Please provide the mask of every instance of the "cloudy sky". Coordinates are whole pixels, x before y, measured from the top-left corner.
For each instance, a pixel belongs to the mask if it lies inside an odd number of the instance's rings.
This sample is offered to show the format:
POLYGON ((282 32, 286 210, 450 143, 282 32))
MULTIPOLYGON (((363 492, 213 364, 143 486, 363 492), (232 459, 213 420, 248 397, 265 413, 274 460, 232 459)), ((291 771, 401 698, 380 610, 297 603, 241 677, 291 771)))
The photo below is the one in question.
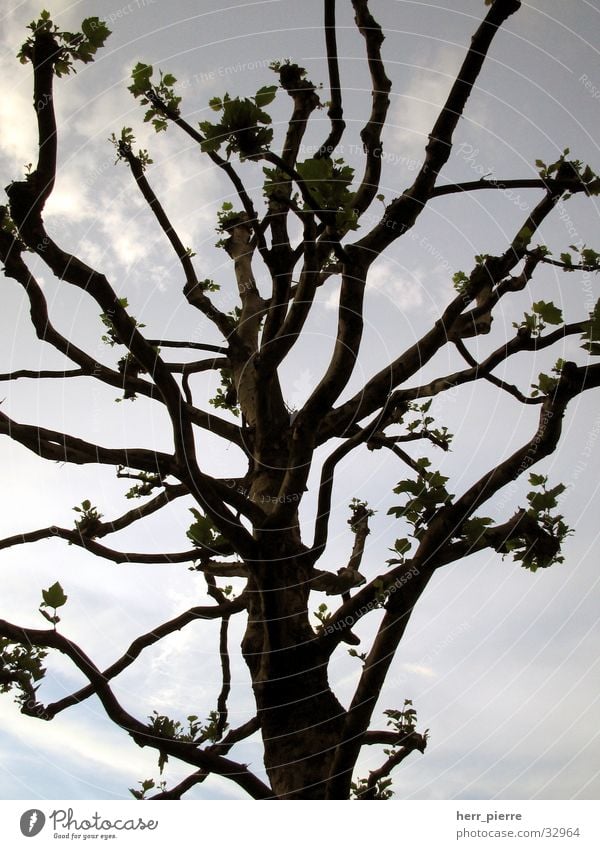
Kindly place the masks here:
MULTIPOLYGON (((566 541, 564 565, 534 575, 495 555, 479 555, 440 571, 418 606, 379 705, 380 711, 411 698, 431 736, 426 755, 413 755, 395 775, 398 798, 597 798, 600 791, 598 716, 598 482, 600 426, 599 398, 588 393, 569 407, 560 451, 535 469, 569 485, 560 507, 576 533, 566 541)), ((155 161, 148 175, 187 244, 194 248, 200 275, 222 282, 221 305, 233 308, 232 279, 226 255, 214 247, 216 211, 232 193, 205 157, 173 128, 159 137, 150 135, 140 109, 126 90, 131 69, 140 59, 175 74, 184 114, 191 124, 209 118, 208 99, 226 92, 247 96, 275 81, 268 62, 288 57, 306 67, 313 82, 327 82, 319 1, 264 0, 228 5, 211 2, 139 0, 120 6, 112 0, 56 1, 49 10, 62 28, 74 30, 86 16, 104 17, 113 33, 96 63, 58 83, 56 100, 61 137, 59 177, 47 210, 48 228, 62 244, 105 273, 151 336, 219 342, 182 299, 179 269, 123 166, 116 166, 108 135, 130 125, 155 161)), ((600 112, 599 9, 587 0, 525 2, 498 37, 459 127, 445 180, 536 176, 535 159, 553 162, 564 148, 600 171, 597 128, 600 112)), ((412 232, 372 266, 363 357, 349 393, 428 328, 452 293, 451 274, 472 268, 474 254, 502 251, 538 196, 523 192, 438 199, 420 218, 412 232)), ((70 597, 60 627, 103 667, 119 656, 134 637, 204 599, 203 581, 184 567, 118 566, 102 562, 57 540, 0 552, 1 617, 39 628, 41 589, 59 579, 70 597)), ((430 129, 485 8, 483 1, 372 0, 371 10, 386 32, 383 54, 393 89, 381 191, 389 201, 413 180, 430 129)), ((47 724, 21 717, 8 695, 0 698, 0 798, 121 799, 141 779, 157 775, 155 759, 102 720, 102 709, 93 699, 47 724)), ((82 382, 20 382, 0 387, 4 408, 19 421, 55 427, 105 445, 170 449, 168 421, 148 400, 115 404, 115 390, 82 382)), ((3 437, 0 458, 4 482, 0 537, 53 524, 71 527, 74 505, 89 497, 109 519, 131 506, 112 469, 73 468, 43 461, 3 437)), ((143 718, 155 710, 178 717, 212 711, 219 686, 214 629, 198 623, 147 652, 115 689, 127 708, 143 718)), ((436 419, 456 435, 453 453, 434 459, 458 493, 531 435, 536 415, 488 387, 446 393, 431 407, 436 419)), ((3 12, 1 34, 0 167, 4 186, 35 159, 36 130, 31 102, 31 72, 14 58, 26 25, 40 10, 28 0, 3 12)), ((352 494, 366 499, 376 511, 364 572, 377 575, 395 538, 402 535, 386 514, 403 470, 364 450, 344 465, 335 494, 335 536, 326 564, 336 568, 350 553, 346 506, 352 494)), ((359 134, 369 106, 369 78, 349 3, 339 3, 339 47, 347 136, 339 154, 359 166, 359 134)), ((64 358, 36 341, 22 291, 14 281, 2 280, 0 370, 65 366, 64 358)), ((328 352, 335 320, 336 287, 322 292, 304 344, 285 366, 284 383, 289 407, 299 407, 319 378, 318 354, 328 352)), ((112 364, 116 356, 102 344, 98 310, 84 295, 59 285, 40 268, 39 273, 56 327, 101 361, 112 364)), ((539 236, 557 255, 575 241, 598 247, 598 201, 573 199, 544 223, 539 236)), ((120 536, 123 550, 178 550, 185 548, 190 504, 181 503, 120 536)), ((584 318, 600 295, 595 278, 549 272, 535 282, 534 299, 556 300, 568 321, 584 318)), ((524 390, 561 355, 585 362, 585 355, 574 341, 535 360, 518 359, 508 376, 524 390)), ((480 358, 498 345, 532 300, 525 294, 513 297, 489 336, 470 348, 480 358)), ((40 699, 49 702, 79 686, 79 674, 66 663, 53 657, 40 699)), ((361 666, 343 652, 336 659, 330 679, 342 701, 349 701, 361 666)), ((206 469, 226 476, 240 470, 238 453, 215 442, 206 442, 206 469)), ((235 661, 232 725, 252 716, 247 672, 235 661)), ((498 519, 509 517, 525 497, 527 482, 518 482, 489 508, 498 519)), ((235 798, 241 793, 218 778, 195 790, 197 798, 235 798)), ((322 139, 327 119, 323 110, 306 136, 306 156, 322 139)), ((288 100, 280 96, 273 106, 276 139, 284 132, 288 100)), ((252 740, 233 751, 260 772, 258 749, 252 740)), ((424 372, 423 378, 459 365, 444 353, 424 372)), ((260 170, 246 165, 240 173, 260 198, 260 170)), ((207 376, 196 382, 198 399, 215 393, 214 379, 207 376)), ((373 751, 363 757, 361 774, 380 764, 373 751)), ((187 772, 171 764, 167 776, 170 784, 187 772)), ((315 505, 308 499, 302 510, 308 520, 315 505)))

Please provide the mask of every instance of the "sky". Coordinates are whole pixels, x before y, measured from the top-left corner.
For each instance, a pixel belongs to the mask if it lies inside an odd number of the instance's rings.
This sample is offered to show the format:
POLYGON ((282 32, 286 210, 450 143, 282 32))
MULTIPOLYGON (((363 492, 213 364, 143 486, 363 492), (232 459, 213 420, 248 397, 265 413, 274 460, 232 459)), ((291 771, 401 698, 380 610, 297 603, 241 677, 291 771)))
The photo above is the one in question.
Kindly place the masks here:
MULTIPOLYGON (((598 798, 600 750, 598 731, 598 487, 600 412, 597 395, 586 393, 568 407, 560 450, 534 469, 568 485, 560 507, 575 533, 565 542, 565 564, 532 574, 491 552, 440 569, 418 605, 378 706, 378 714, 410 697, 431 737, 425 755, 414 754, 394 773, 397 799, 583 799, 598 798)), ((57 186, 47 206, 47 226, 56 239, 106 275, 150 336, 220 342, 182 298, 180 271, 124 166, 116 166, 109 135, 129 125, 155 161, 147 174, 204 276, 222 282, 221 305, 229 310, 235 305, 229 259, 215 247, 216 212, 232 191, 208 161, 175 127, 157 137, 143 123, 143 112, 126 90, 131 69, 139 60, 175 74, 185 117, 193 124, 211 117, 208 100, 225 92, 247 96, 276 80, 268 62, 288 57, 306 67, 313 82, 328 85, 320 3, 271 0, 230 5, 158 0, 59 2, 49 8, 57 24, 71 31, 92 14, 105 19, 113 33, 97 60, 56 85, 60 146, 57 186)), ((565 148, 600 171, 598 132, 600 111, 599 8, 586 0, 525 2, 498 36, 459 126, 444 181, 536 176, 535 159, 553 163, 565 148)), ((372 266, 366 312, 364 354, 346 396, 427 329, 452 294, 452 274, 472 267, 474 254, 503 251, 539 195, 522 191, 441 198, 425 210, 412 231, 372 266)), ((102 667, 120 655, 134 637, 204 599, 203 579, 183 566, 114 566, 56 540, 0 551, 1 617, 30 627, 43 627, 38 610, 42 589, 59 579, 69 596, 60 627, 102 667)), ((390 119, 384 134, 382 193, 389 202, 414 178, 430 130, 485 8, 483 0, 432 3, 409 0, 372 0, 371 9, 387 35, 381 52, 393 86, 390 119)), ((7 694, 0 699, 0 799, 119 799, 141 779, 158 776, 155 759, 104 720, 98 701, 90 700, 47 724, 23 717, 7 694)), ((147 399, 115 404, 116 390, 84 381, 21 381, 0 386, 3 408, 18 420, 58 429, 104 444, 170 449, 166 414, 147 399)), ((0 442, 3 491, 0 538, 51 524, 71 527, 74 506, 88 497, 108 519, 131 507, 113 470, 46 463, 4 437, 0 442)), ((114 688, 126 707, 142 719, 156 710, 180 718, 212 711, 219 686, 214 629, 199 622, 148 651, 114 688)), ((449 391, 435 400, 431 413, 456 436, 451 454, 432 458, 459 493, 531 435, 536 414, 489 386, 449 391)), ((360 450, 344 463, 334 493, 333 545, 324 562, 336 569, 352 551, 346 523, 349 497, 365 498, 375 511, 363 572, 378 575, 396 537, 403 535, 387 512, 403 470, 380 454, 360 450)), ((36 130, 31 102, 31 71, 14 58, 27 24, 40 10, 30 0, 5 5, 1 25, 0 171, 4 186, 35 159, 36 130)), ((513 296, 487 336, 470 343, 479 359, 500 344, 533 299, 555 300, 568 321, 585 318, 600 295, 597 279, 581 274, 565 275, 548 267, 536 279, 534 291, 513 296)), ((360 165, 359 132, 369 108, 369 82, 362 41, 353 24, 350 4, 338 4, 339 50, 347 134, 339 152, 349 164, 360 165)), ((0 319, 0 372, 26 368, 62 368, 67 360, 35 339, 22 291, 13 280, 3 280, 0 319)), ((334 282, 320 294, 304 343, 287 361, 282 375, 288 405, 298 409, 319 379, 319 356, 330 352, 337 290, 334 282)), ((58 329, 104 363, 117 358, 101 341, 103 329, 91 299, 60 284, 33 262, 58 329)), ((539 238, 558 255, 576 241, 597 247, 598 199, 573 198, 544 223, 539 238)), ((182 550, 192 502, 181 502, 121 534, 115 545, 124 550, 182 550)), ((561 356, 586 361, 577 340, 535 358, 518 357, 506 376, 525 390, 561 356)), ((52 658, 40 697, 47 703, 81 685, 79 673, 60 658, 52 658)), ((350 701, 361 665, 343 650, 336 655, 330 682, 343 703, 350 701)), ((202 456, 207 472, 236 475, 241 457, 215 439, 205 439, 202 456)), ((232 725, 253 716, 246 669, 238 657, 233 664, 232 725)), ((507 519, 526 497, 527 481, 518 481, 495 498, 490 516, 507 519)), ((216 777, 193 792, 192 798, 242 798, 244 793, 216 777)), ((419 374, 418 383, 459 366, 446 352, 419 374)), ((321 140, 328 122, 323 109, 305 138, 307 157, 321 140)), ((280 94, 273 105, 276 142, 285 130, 288 101, 280 94)), ((259 748, 251 739, 233 752, 261 772, 259 748)), ((261 170, 249 164, 239 169, 254 197, 260 197, 261 170)), ((197 399, 215 394, 214 376, 197 378, 197 399)), ((361 758, 360 775, 379 765, 382 754, 370 751, 361 758)), ((164 776, 173 784, 188 771, 170 763, 164 776)), ((301 515, 309 522, 315 505, 308 496, 301 515)), ((367 639, 371 625, 357 629, 367 639)))

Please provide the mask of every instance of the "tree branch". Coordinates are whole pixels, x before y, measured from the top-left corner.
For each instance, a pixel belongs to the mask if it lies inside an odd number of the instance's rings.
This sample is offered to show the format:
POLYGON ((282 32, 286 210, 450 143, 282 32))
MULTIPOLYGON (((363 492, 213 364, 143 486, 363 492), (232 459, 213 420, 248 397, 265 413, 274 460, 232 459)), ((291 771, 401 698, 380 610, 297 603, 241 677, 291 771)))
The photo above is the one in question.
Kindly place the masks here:
POLYGON ((185 363, 166 363, 167 369, 172 373, 178 373, 183 375, 187 375, 199 373, 206 371, 213 370, 225 369, 230 367, 230 360, 226 356, 204 360, 185 363))
POLYGON ((56 631, 25 628, 0 620, 0 635, 20 643, 56 649, 67 656, 74 664, 90 681, 108 716, 114 723, 125 730, 140 747, 150 746, 170 756, 208 771, 228 778, 241 787, 253 798, 264 799, 273 797, 271 789, 250 772, 246 766, 235 762, 209 751, 200 749, 194 744, 159 735, 124 710, 113 694, 100 671, 78 646, 56 631))
POLYGON ((336 33, 336 0, 324 0, 324 23, 330 90, 330 104, 327 112, 331 125, 330 133, 317 152, 316 158, 329 158, 341 140, 345 127, 343 119, 342 94, 339 72, 336 33))
MULTIPOLYGON (((105 367, 55 330, 49 319, 47 303, 41 288, 23 261, 21 255, 24 246, 19 247, 19 243, 0 230, 0 258, 4 261, 6 275, 16 280, 25 290, 30 302, 31 320, 39 340, 50 344, 81 367, 81 376, 89 376, 124 391, 143 395, 154 400, 163 401, 152 383, 105 367)), ((188 403, 183 406, 191 422, 234 443, 243 449, 244 445, 240 428, 234 424, 210 413, 197 409, 188 403)), ((74 372, 64 372, 65 376, 76 376, 74 372)), ((154 346, 157 342, 149 340, 148 345, 154 346)), ((49 377, 50 373, 40 373, 40 376, 49 377)), ((194 347, 193 343, 185 343, 186 346, 194 347)), ((63 373, 56 372, 57 377, 63 373)))
POLYGON ((402 585, 386 604, 386 611, 370 651, 366 659, 361 676, 345 720, 341 741, 337 747, 329 778, 326 799, 348 798, 353 768, 359 753, 383 684, 399 643, 403 635, 416 603, 427 585, 433 573, 432 568, 423 568, 417 552, 411 568, 417 573, 402 585))
MULTIPOLYGON (((231 668, 228 647, 228 639, 229 615, 224 615, 221 620, 219 643, 219 653, 221 662, 222 680, 222 685, 217 701, 217 718, 216 731, 217 739, 221 738, 227 725, 228 713, 227 702, 231 689, 231 668)), ((204 573, 209 595, 220 605, 226 603, 227 598, 224 592, 217 586, 214 576, 204 573)))
MULTIPOLYGON (((321 444, 332 436, 342 435, 347 429, 383 404, 390 395, 390 391, 420 371, 449 340, 449 334, 466 307, 474 299, 483 294, 486 299, 483 309, 488 310, 487 292, 492 305, 505 293, 521 285, 506 277, 528 253, 528 244, 539 226, 556 205, 561 195, 548 191, 524 221, 506 251, 501 256, 488 256, 471 271, 467 290, 453 299, 431 329, 419 340, 373 377, 350 399, 337 409, 332 409, 322 418, 316 444, 321 444), (498 292, 494 295, 494 287, 498 287, 498 292), (527 232, 527 239, 522 235, 527 232)), ((404 390, 400 393, 394 393, 394 402, 420 396, 410 395, 414 390, 404 390)), ((533 265, 536 259, 528 257, 533 265)))
MULTIPOLYGON (((138 637, 133 641, 125 653, 102 673, 102 678, 107 682, 116 677, 135 662, 143 650, 153 645, 173 633, 196 621, 209 621, 233 615, 245 609, 245 602, 242 596, 234 600, 222 602, 215 606, 204 607, 200 606, 191 608, 173 619, 138 637)), ((91 684, 82 688, 76 692, 44 707, 43 716, 50 721, 59 713, 81 702, 95 694, 96 688, 91 684)))
POLYGON ((83 368, 78 369, 59 371, 46 370, 36 371, 25 369, 3 374, 0 374, 0 381, 5 382, 5 381, 16 380, 21 378, 38 379, 60 379, 73 377, 84 376, 88 374, 83 368))
POLYGON ((337 399, 350 379, 354 369, 362 337, 363 323, 363 304, 366 274, 365 256, 351 248, 350 262, 343 270, 336 339, 332 356, 325 373, 295 419, 293 429, 292 450, 287 471, 280 488, 278 506, 271 517, 272 521, 288 521, 295 507, 288 496, 301 494, 304 490, 315 445, 318 424, 337 399))
MULTIPOLYGON (((258 218, 252 201, 240 178, 229 161, 225 160, 215 152, 210 151, 206 153, 211 161, 221 169, 228 177, 236 190, 254 233, 258 249, 266 262, 268 259, 268 252, 262 231, 258 223, 258 218)), ((152 102, 164 115, 181 129, 200 146, 206 140, 203 136, 181 117, 180 113, 172 111, 155 95, 152 102)))
POLYGON ((510 384, 483 370, 480 365, 471 355, 461 339, 456 339, 455 345, 460 354, 471 367, 486 380, 511 395, 525 405, 536 405, 543 402, 543 397, 534 398, 525 396, 514 384, 510 384))
POLYGON ((391 89, 391 82, 385 72, 380 50, 384 37, 382 30, 369 11, 368 0, 352 0, 356 24, 366 43, 367 56, 372 86, 372 106, 369 118, 361 133, 361 138, 366 156, 365 170, 359 187, 352 201, 352 206, 358 217, 368 208, 378 192, 381 173, 383 147, 381 141, 381 136, 390 104, 389 93, 391 89))
POLYGON ((553 453, 557 445, 562 427, 562 421, 568 402, 583 391, 600 385, 600 363, 587 367, 577 367, 574 363, 566 362, 556 387, 552 394, 545 397, 540 412, 538 427, 532 438, 514 453, 483 476, 449 508, 449 517, 451 522, 462 522, 507 483, 518 477, 541 459, 553 453))
POLYGON ((310 561, 313 565, 324 551, 327 543, 329 522, 331 511, 331 499, 333 488, 335 469, 338 463, 357 446, 366 442, 381 428, 382 421, 385 417, 386 409, 384 408, 375 418, 364 427, 359 429, 343 443, 335 449, 323 464, 319 486, 313 545, 310 550, 310 561))
POLYGON ((43 458, 77 464, 97 463, 116 466, 120 465, 133 467, 152 473, 159 473, 163 478, 178 472, 173 456, 147 449, 122 449, 106 448, 69 435, 64 433, 44 428, 18 423, 0 411, 0 434, 5 434, 43 458))
MULTIPOLYGON (((464 194, 474 191, 485 190, 494 190, 505 191, 515 189, 535 189, 568 191, 574 193, 585 192, 586 190, 580 179, 572 178, 553 179, 533 178, 502 179, 498 180, 483 177, 478 180, 436 186, 432 191, 430 197, 431 199, 459 193, 464 194)), ((563 267, 562 264, 548 260, 542 261, 563 267)))
POLYGON ((377 798, 377 785, 379 781, 389 776, 393 769, 415 750, 424 753, 427 742, 427 737, 414 731, 412 733, 399 737, 402 743, 402 747, 390 755, 381 767, 370 772, 366 788, 357 798, 361 800, 368 800, 377 798))
MULTIPOLYGON (((38 125, 40 133, 40 154, 36 171, 26 181, 14 182, 7 188, 12 216, 26 245, 38 255, 59 279, 77 287, 91 295, 110 319, 115 335, 129 350, 137 362, 152 376, 171 418, 177 463, 194 496, 204 508, 220 531, 229 534, 241 553, 250 554, 255 547, 254 540, 238 519, 233 516, 215 490, 211 478, 203 474, 197 464, 194 434, 190 415, 177 383, 156 351, 139 332, 136 323, 128 313, 105 277, 74 256, 62 250, 46 233, 41 215, 43 206, 53 184, 56 159, 48 156, 42 150, 48 131, 48 112, 54 125, 53 75, 34 61, 34 83, 42 87, 44 106, 41 116, 38 110, 38 125), (39 196, 35 193, 41 181, 50 188, 39 196)), ((43 35, 37 32, 35 42, 43 35)))
POLYGON ((454 130, 463 113, 472 90, 479 75, 494 37, 502 24, 521 7, 519 0, 494 0, 485 18, 473 36, 469 49, 446 101, 431 131, 425 153, 425 160, 412 186, 387 206, 382 220, 366 235, 356 243, 374 256, 379 254, 414 225, 417 218, 432 195, 439 174, 450 155, 454 130))
POLYGON ((119 156, 127 162, 138 187, 164 233, 168 239, 182 267, 186 281, 184 291, 189 303, 200 309, 206 317, 210 319, 227 339, 231 336, 234 326, 230 317, 218 310, 204 292, 198 280, 188 251, 184 246, 145 176, 143 167, 139 158, 134 155, 129 145, 121 142, 118 146, 119 156))
MULTIPOLYGON (((249 736, 259 730, 260 727, 257 716, 240 727, 229 732, 223 740, 209 749, 217 751, 221 754, 227 754, 236 742, 249 736)), ((199 770, 186 778, 175 787, 170 790, 162 792, 150 797, 151 800, 159 800, 180 799, 186 792, 199 783, 201 783, 208 777, 209 773, 199 770)))
POLYGON ((79 531, 53 526, 16 535, 0 540, 0 550, 23 544, 33 543, 46 539, 59 538, 84 549, 95 555, 118 564, 125 563, 156 564, 172 564, 192 562, 204 555, 209 557, 215 552, 211 549, 199 546, 187 551, 168 553, 137 553, 117 551, 94 541, 93 539, 84 535, 79 531))
POLYGON ((160 340, 148 340, 148 343, 156 347, 163 347, 184 348, 200 350, 221 354, 226 356, 228 353, 228 348, 220 346, 209 344, 184 341, 160 340))

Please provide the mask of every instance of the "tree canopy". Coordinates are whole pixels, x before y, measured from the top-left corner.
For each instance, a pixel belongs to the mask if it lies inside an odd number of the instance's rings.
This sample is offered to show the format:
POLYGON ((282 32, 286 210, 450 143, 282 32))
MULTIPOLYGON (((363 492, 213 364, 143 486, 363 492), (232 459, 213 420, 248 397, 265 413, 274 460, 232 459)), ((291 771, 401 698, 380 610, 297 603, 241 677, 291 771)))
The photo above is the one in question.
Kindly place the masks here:
POLYGON ((115 596, 129 563, 148 567, 155 592, 167 595, 175 572, 189 572, 184 609, 117 648, 119 622, 110 640, 111 663, 87 655, 84 628, 75 639, 63 623, 78 594, 60 574, 38 590, 44 628, 0 619, 0 689, 12 693, 23 715, 44 723, 93 699, 111 722, 157 758, 156 772, 130 789, 136 798, 176 799, 219 776, 255 799, 386 799, 392 795, 392 772, 407 758, 426 753, 430 732, 417 722, 418 704, 409 692, 395 705, 386 702, 386 687, 410 622, 439 575, 487 552, 530 573, 567 567, 563 550, 576 520, 560 507, 566 486, 545 463, 559 445, 569 405, 600 385, 600 301, 590 295, 600 264, 600 253, 565 227, 550 244, 545 228, 572 207, 595 211, 600 176, 555 134, 559 152, 527 164, 522 176, 485 171, 481 154, 459 129, 504 29, 522 13, 518 0, 486 2, 417 159, 408 162, 385 142, 395 84, 373 2, 352 0, 355 30, 369 78, 367 115, 348 117, 339 50, 335 0, 323 0, 327 80, 322 86, 292 57, 271 62, 272 83, 211 97, 199 120, 186 112, 185 88, 171 70, 140 60, 132 68, 128 90, 142 110, 137 121, 110 133, 111 157, 129 173, 130 193, 123 199, 161 239, 170 312, 148 318, 129 303, 140 299, 111 274, 86 237, 76 250, 68 227, 55 228, 47 211, 61 175, 59 109, 62 80, 101 55, 110 34, 107 22, 91 16, 73 33, 44 11, 32 21, 17 57, 33 71, 33 102, 38 138, 35 162, 6 187, 7 203, 0 208, 0 252, 7 286, 20 287, 34 334, 50 353, 39 368, 14 367, 0 375, 8 394, 0 412, 0 433, 45 461, 108 471, 119 483, 120 499, 79 493, 70 523, 18 528, 0 541, 1 550, 48 541, 85 552, 92 588, 94 562, 113 565, 96 580, 113 582, 115 596), (160 154, 179 139, 226 185, 207 238, 217 232, 218 263, 182 235, 175 192, 164 186, 150 128, 160 154), (198 658, 190 654, 186 709, 144 692, 145 715, 128 708, 127 676, 158 647, 191 630, 210 648, 220 681, 214 695, 193 679, 198 658), (443 280, 417 322, 406 321, 402 286, 392 281, 421 221, 431 232, 419 242, 443 280), (440 217, 451 202, 454 232, 468 233, 473 197, 481 208, 501 200, 502 235, 464 254, 462 269, 448 262, 440 217), (64 430, 41 402, 22 422, 18 387, 52 385, 77 386, 64 430), (47 275, 86 304, 69 329, 54 317, 47 275), (57 654, 69 660, 82 679, 46 700, 47 672, 57 654), (180 547, 149 547, 143 529, 160 515, 180 535, 180 547), (467 415, 455 437, 446 400, 459 397, 483 403, 483 413, 467 415), (140 415, 124 438, 101 432, 116 403, 121 418, 140 415), (253 711, 235 723, 240 674, 247 674, 253 711), (390 186, 381 176, 392 155, 403 165, 405 182, 390 186), (374 293, 387 282, 392 288, 388 314, 371 306, 374 293), (352 662, 349 688, 337 693, 331 671, 352 662), (499 415, 509 438, 500 446, 487 436, 499 415), (265 765, 235 756, 249 739, 265 765), (377 505, 365 494, 370 478, 382 479, 377 505), (468 175, 454 178, 452 157, 457 154, 468 175), (179 780, 168 778, 174 762, 188 770, 179 780), (371 544, 374 524, 386 547, 371 544), (573 296, 573 279, 583 287, 584 299, 573 296))

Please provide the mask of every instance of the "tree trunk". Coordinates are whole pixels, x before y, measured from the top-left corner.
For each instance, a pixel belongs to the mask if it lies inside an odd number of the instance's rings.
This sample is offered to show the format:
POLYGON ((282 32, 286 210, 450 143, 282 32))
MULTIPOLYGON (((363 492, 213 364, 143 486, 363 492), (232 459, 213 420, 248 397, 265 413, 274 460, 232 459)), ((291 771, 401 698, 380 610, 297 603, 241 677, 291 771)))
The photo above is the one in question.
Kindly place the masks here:
POLYGON ((285 547, 271 539, 269 546, 271 553, 254 570, 257 579, 249 581, 249 615, 247 631, 242 644, 243 654, 250 670, 265 750, 265 764, 276 799, 322 799, 336 746, 339 741, 345 711, 329 688, 326 658, 317 651, 315 635, 308 618, 309 570, 301 563, 301 556, 285 556, 285 547), (279 547, 279 556, 274 555, 279 547))

